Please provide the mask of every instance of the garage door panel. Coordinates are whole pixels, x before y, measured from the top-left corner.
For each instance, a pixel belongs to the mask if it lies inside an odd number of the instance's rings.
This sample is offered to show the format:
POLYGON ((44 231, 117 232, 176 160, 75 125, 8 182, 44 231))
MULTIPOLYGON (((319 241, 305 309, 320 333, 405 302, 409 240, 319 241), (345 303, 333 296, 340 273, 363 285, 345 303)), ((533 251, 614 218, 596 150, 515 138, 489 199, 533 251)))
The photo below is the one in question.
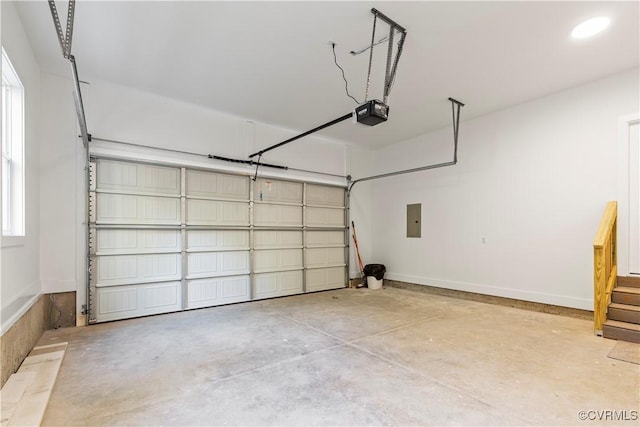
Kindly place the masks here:
POLYGON ((95 246, 97 255, 121 254, 142 253, 173 252, 177 252, 181 251, 180 230, 162 230, 154 229, 150 230, 136 229, 98 229, 96 232, 96 239, 95 246))
POLYGON ((97 174, 96 187, 100 189, 107 189, 134 190, 139 187, 137 172, 138 165, 132 163, 111 161, 107 160, 97 160, 98 167, 97 174))
POLYGON ((138 201, 142 206, 142 215, 144 219, 150 219, 164 223, 168 223, 172 224, 180 221, 180 215, 179 211, 180 207, 180 203, 179 199, 169 198, 145 197, 138 201))
POLYGON ((259 249, 291 248, 301 248, 303 245, 303 240, 302 231, 292 230, 256 230, 254 233, 254 248, 259 249))
POLYGON ((330 268, 310 269, 305 271, 306 277, 306 290, 309 292, 325 290, 343 288, 345 287, 345 278, 346 271, 345 267, 334 267, 330 268))
POLYGON ((138 203, 139 197, 128 195, 121 195, 100 193, 96 195, 97 212, 96 223, 137 223, 141 219, 139 214, 138 203))
POLYGON ((214 275, 222 275, 221 271, 221 261, 218 253, 197 253, 193 254, 188 254, 187 269, 187 278, 198 277, 204 277, 214 275))
POLYGON ((254 275, 254 279, 255 299, 261 299, 298 294, 303 292, 303 270, 291 271, 283 272, 258 274, 254 275))
POLYGON ((254 261, 253 268, 254 272, 269 271, 279 270, 279 257, 277 252, 274 250, 272 251, 254 251, 254 261))
POLYGON ((249 238, 249 230, 187 230, 187 251, 220 251, 243 250, 249 250, 250 245, 249 238))
POLYGON ((249 179, 246 177, 202 171, 190 170, 186 170, 186 193, 188 197, 196 197, 220 199, 226 199, 249 200, 249 179))
POLYGON ((98 281, 97 286, 105 285, 124 284, 134 282, 139 279, 138 256, 134 255, 129 256, 122 256, 100 257, 97 258, 97 267, 98 271, 97 275, 98 281))
POLYGON ((257 226, 270 226, 274 227, 281 226, 302 226, 302 207, 300 206, 261 204, 254 204, 254 224, 257 226))
POLYGON ((180 195, 180 168, 175 168, 167 167, 106 160, 98 160, 98 169, 96 187, 99 190, 106 190, 147 194, 180 195))
POLYGON ((113 229, 105 230, 96 230, 96 238, 95 245, 97 254, 111 254, 137 252, 142 250, 141 236, 137 234, 143 230, 117 230, 113 229))
POLYGON ((187 278, 192 278, 248 274, 250 273, 249 264, 249 251, 236 251, 234 252, 200 252, 187 254, 187 278))
POLYGON ((300 269, 303 267, 302 262, 302 249, 283 249, 281 250, 258 250, 254 251, 254 272, 271 272, 283 270, 300 269))
POLYGON ((152 283, 102 288, 97 289, 97 306, 96 321, 107 321, 178 311, 182 309, 181 292, 181 282, 152 283))
POLYGON ((250 281, 249 276, 235 276, 233 277, 222 277, 205 279, 191 280, 187 281, 187 308, 191 309, 246 301, 250 301, 250 281))
POLYGON ((217 201, 207 200, 187 199, 187 216, 186 221, 187 225, 211 225, 234 226, 249 226, 249 204, 240 202, 217 201))
POLYGON ((181 277, 181 267, 180 254, 148 254, 101 256, 97 257, 97 287, 115 285, 121 285, 159 281, 179 280, 181 277))
POLYGON ((181 250, 181 239, 179 230, 138 230, 139 234, 143 234, 141 239, 142 243, 141 251, 149 250, 150 251, 160 250, 167 251, 181 250))
POLYGON ((143 175, 142 186, 141 190, 146 193, 154 193, 178 195, 180 194, 180 169, 146 165, 141 165, 138 173, 143 175))
POLYGON ((96 202, 97 206, 97 211, 96 224, 129 224, 152 225, 180 225, 180 199, 172 198, 118 194, 102 193, 98 193, 96 202))
POLYGON ((290 249, 292 250, 283 250, 281 257, 280 265, 282 269, 290 269, 301 268, 303 264, 302 259, 302 250, 296 250, 290 249))
POLYGON ((178 283, 172 284, 160 284, 153 286, 145 286, 141 288, 143 295, 142 305, 145 310, 154 310, 161 309, 164 307, 174 307, 178 309, 182 308, 180 302, 180 293, 179 291, 180 287, 178 283))
POLYGON ((344 188, 323 186, 307 184, 306 191, 306 204, 309 205, 344 207, 345 197, 345 192, 344 188))
POLYGON ((254 184, 254 200, 258 201, 284 203, 302 204, 303 185, 300 183, 289 182, 258 178, 254 184))
POLYGON ((343 265, 345 264, 345 252, 344 248, 310 248, 305 250, 305 261, 306 267, 319 267, 343 265))
POLYGON ((114 288, 98 289, 98 297, 99 315, 115 315, 115 313, 132 312, 136 313, 138 305, 138 292, 135 286, 129 286, 125 288, 114 288))
POLYGON ((306 247, 344 246, 345 244, 345 231, 306 231, 306 247))
POLYGON ((309 227, 345 227, 345 214, 344 209, 332 208, 308 207, 306 209, 306 219, 305 224, 309 227))

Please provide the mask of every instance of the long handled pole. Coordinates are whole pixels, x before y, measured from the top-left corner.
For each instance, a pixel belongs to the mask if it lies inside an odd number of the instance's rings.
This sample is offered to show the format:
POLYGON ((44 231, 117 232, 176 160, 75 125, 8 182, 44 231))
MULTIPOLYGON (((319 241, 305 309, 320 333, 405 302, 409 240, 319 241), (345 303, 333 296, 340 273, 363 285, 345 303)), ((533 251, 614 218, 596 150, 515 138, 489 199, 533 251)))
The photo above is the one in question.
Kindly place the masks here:
POLYGON ((361 273, 363 284, 363 286, 366 280, 366 279, 364 275, 364 265, 360 255, 358 242, 357 239, 355 226, 354 221, 351 221, 352 227, 352 236, 354 241, 354 245, 356 250, 357 259, 359 268, 361 273))

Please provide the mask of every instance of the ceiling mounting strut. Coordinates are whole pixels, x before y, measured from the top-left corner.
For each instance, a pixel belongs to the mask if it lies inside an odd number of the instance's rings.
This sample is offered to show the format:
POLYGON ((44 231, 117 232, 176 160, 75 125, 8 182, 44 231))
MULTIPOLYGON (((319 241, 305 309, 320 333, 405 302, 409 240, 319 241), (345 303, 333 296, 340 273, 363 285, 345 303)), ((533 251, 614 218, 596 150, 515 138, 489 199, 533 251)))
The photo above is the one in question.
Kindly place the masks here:
POLYGON ((81 137, 85 146, 86 147, 91 139, 91 135, 88 133, 85 114, 83 102, 81 92, 80 83, 77 70, 75 58, 72 54, 69 58, 71 64, 72 74, 74 82, 74 100, 80 131, 81 137))
POLYGON ((351 117, 355 117, 358 122, 372 126, 387 120, 388 112, 388 108, 387 101, 394 81, 398 63, 403 50, 403 46, 407 33, 406 29, 373 7, 370 12, 374 15, 373 27, 370 47, 369 45, 370 53, 364 104, 359 106, 352 112, 281 142, 273 145, 249 155, 249 159, 257 156, 261 156, 265 153, 279 147, 346 120, 351 117), (385 40, 388 40, 387 58, 383 97, 384 103, 376 100, 368 101, 371 72, 373 57, 373 47, 385 40), (378 19, 382 20, 390 27, 388 36, 380 40, 376 44, 375 40, 376 24, 378 19), (394 36, 396 32, 400 32, 401 36, 395 58, 392 62, 394 42, 394 36))
POLYGON ((68 2, 68 6, 66 26, 66 34, 63 34, 61 22, 60 22, 56 7, 54 0, 48 0, 49 5, 59 41, 62 51, 64 59, 69 59, 71 52, 71 47, 73 28, 75 1, 71 0, 68 2))
MULTIPOLYGON (((404 43, 407 33, 406 29, 373 7, 371 11, 374 15, 374 23, 371 41, 370 54, 369 75, 371 68, 371 64, 373 56, 373 49, 375 37, 376 26, 375 24, 378 17, 380 19, 389 25, 388 45, 387 52, 383 99, 383 103, 387 104, 391 89, 394 81, 398 63, 403 50, 404 43), (394 37, 396 32, 400 32, 400 40, 398 43, 398 48, 395 57, 392 62, 394 42, 394 37)), ((369 77, 368 75, 367 82, 367 92, 368 94, 369 77)))
POLYGON ((86 120, 79 79, 75 59, 71 52, 75 4, 75 0, 69 0, 67 12, 66 33, 63 34, 62 27, 58 14, 54 0, 48 0, 50 10, 57 35, 62 51, 63 57, 70 61, 73 80, 74 82, 74 101, 82 140, 85 147, 88 146, 91 136, 87 130, 86 120))
MULTIPOLYGON (((377 21, 377 16, 378 15, 374 14, 374 18, 373 25, 371 40, 369 56, 368 68, 364 102, 368 101, 369 92, 370 84, 371 71, 373 60, 373 48, 375 44, 374 42, 375 38, 376 25, 377 21)), ((371 9, 374 10, 376 9, 371 9)))
POLYGON ((460 108, 464 106, 465 104, 453 98, 449 97, 448 99, 451 103, 452 109, 453 129, 454 133, 454 164, 457 163, 457 156, 458 136, 459 124, 460 112, 460 108))
POLYGON ((451 103, 452 107, 454 140, 454 147, 453 160, 448 162, 434 164, 403 170, 397 171, 361 178, 351 181, 348 187, 348 192, 350 193, 353 187, 359 182, 360 182, 383 178, 410 173, 418 172, 426 170, 434 169, 456 165, 457 164, 458 136, 460 113, 460 108, 464 106, 465 104, 453 98, 449 97, 448 99, 451 103))

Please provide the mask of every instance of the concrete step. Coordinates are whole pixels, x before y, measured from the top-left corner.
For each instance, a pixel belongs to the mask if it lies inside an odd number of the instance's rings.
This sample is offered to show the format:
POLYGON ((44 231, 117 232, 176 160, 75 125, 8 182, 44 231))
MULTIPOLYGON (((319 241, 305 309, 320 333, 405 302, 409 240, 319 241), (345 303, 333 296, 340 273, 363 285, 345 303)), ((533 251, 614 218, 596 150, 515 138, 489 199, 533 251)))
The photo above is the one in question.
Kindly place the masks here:
POLYGON ((611 302, 629 305, 633 305, 640 306, 640 288, 630 287, 618 286, 613 289, 611 296, 611 302))
POLYGON ((617 286, 628 287, 640 288, 640 276, 618 276, 617 279, 617 286))
POLYGON ((615 320, 630 323, 640 324, 640 306, 622 304, 618 303, 611 303, 608 308, 607 319, 615 320))
POLYGON ((631 323, 617 321, 615 320, 607 320, 603 325, 603 337, 611 339, 640 343, 640 325, 631 323))

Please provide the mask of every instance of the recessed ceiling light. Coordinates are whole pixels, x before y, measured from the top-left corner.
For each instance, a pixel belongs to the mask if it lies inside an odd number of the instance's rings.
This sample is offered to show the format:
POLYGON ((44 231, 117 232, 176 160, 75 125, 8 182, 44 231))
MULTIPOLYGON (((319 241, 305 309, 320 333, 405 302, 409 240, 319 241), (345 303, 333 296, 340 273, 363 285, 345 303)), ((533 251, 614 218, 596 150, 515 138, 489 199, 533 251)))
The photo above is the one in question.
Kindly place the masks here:
POLYGON ((572 31, 571 36, 576 39, 580 39, 589 37, 594 35, 602 31, 607 28, 610 22, 609 18, 602 16, 589 19, 577 25, 572 31))

